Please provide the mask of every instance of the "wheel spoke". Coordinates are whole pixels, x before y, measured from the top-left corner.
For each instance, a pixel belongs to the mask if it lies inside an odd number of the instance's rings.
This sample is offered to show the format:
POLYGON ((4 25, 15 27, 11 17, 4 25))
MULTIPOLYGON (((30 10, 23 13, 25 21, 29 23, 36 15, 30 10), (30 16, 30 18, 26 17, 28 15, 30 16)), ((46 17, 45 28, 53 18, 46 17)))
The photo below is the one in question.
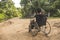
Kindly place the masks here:
POLYGON ((46 21, 46 25, 42 26, 41 31, 46 34, 49 34, 51 30, 51 27, 49 23, 47 22, 46 21))

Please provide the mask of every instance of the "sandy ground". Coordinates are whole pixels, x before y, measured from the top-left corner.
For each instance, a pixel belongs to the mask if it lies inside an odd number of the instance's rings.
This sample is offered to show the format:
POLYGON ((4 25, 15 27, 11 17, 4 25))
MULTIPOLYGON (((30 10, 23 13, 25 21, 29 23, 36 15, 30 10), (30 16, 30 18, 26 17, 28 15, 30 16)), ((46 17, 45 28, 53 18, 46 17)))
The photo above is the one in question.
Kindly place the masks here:
POLYGON ((41 33, 39 32, 37 36, 33 37, 28 31, 28 26, 30 22, 30 19, 21 19, 17 18, 13 18, 11 19, 10 19, 4 22, 0 23, 0 40, 60 40, 60 19, 48 19, 49 22, 51 26, 51 31, 49 35, 48 36, 47 38, 43 33, 41 33))

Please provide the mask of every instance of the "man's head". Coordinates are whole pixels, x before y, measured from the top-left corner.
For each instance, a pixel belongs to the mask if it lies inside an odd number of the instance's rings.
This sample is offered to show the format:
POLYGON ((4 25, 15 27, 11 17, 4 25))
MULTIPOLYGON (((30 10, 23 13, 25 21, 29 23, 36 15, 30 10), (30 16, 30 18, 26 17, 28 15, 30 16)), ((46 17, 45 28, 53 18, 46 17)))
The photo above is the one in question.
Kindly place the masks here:
POLYGON ((39 8, 37 8, 37 13, 40 13, 41 11, 41 9, 39 8))
POLYGON ((40 14, 44 15, 45 14, 45 10, 41 9, 42 8, 37 8, 37 14, 39 15, 40 14))

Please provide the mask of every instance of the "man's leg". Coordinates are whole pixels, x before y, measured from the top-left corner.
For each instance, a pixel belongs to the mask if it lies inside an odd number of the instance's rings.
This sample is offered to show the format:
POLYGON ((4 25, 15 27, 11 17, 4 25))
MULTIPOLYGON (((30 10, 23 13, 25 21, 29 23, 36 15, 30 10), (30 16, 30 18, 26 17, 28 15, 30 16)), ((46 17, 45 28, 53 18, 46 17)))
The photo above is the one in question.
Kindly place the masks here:
POLYGON ((39 24, 38 31, 39 33, 41 30, 41 26, 39 24))

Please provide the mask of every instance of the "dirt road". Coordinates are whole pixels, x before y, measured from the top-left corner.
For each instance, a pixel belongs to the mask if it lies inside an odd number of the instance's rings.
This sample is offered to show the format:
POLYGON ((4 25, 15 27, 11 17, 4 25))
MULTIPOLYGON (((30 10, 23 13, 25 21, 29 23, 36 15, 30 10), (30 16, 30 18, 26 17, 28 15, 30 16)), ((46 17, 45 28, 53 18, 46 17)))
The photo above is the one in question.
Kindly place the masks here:
POLYGON ((59 22, 60 24, 60 19, 50 19, 48 20, 50 24, 52 29, 50 34, 48 36, 50 37, 47 37, 43 34, 39 32, 37 36, 34 37, 32 36, 31 35, 28 31, 28 26, 30 22, 30 19, 21 19, 17 18, 13 18, 4 22, 0 23, 0 40, 60 40, 60 26, 59 22))

